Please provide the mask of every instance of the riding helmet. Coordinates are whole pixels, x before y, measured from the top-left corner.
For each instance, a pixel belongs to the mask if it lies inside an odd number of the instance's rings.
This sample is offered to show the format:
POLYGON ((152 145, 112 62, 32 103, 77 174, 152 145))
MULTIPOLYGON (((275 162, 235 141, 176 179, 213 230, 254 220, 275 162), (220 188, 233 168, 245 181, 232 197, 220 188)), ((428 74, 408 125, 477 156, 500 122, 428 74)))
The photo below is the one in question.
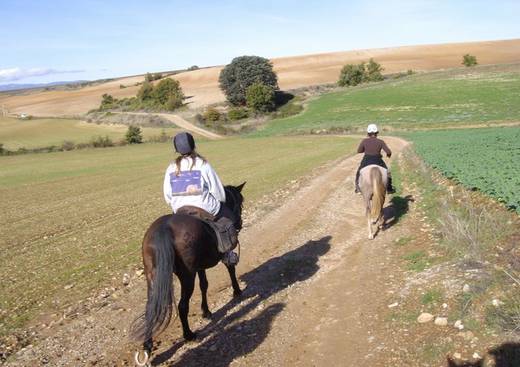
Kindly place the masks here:
POLYGON ((367 133, 378 133, 378 128, 376 124, 369 124, 367 128, 367 133))
POLYGON ((190 133, 186 132, 182 132, 174 136, 173 143, 176 151, 182 155, 191 153, 195 148, 195 142, 193 137, 190 133))

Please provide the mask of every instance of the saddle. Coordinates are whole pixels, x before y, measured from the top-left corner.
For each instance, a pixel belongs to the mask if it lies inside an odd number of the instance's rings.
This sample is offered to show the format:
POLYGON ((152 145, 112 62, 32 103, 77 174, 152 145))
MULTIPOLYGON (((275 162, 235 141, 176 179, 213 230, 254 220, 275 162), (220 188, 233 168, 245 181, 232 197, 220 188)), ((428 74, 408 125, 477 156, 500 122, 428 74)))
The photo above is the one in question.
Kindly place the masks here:
POLYGON ((215 232, 217 239, 217 248, 220 253, 226 253, 234 249, 238 244, 238 234, 233 222, 231 219, 224 217, 220 217, 219 219, 202 209, 194 206, 183 206, 177 210, 177 214, 182 214, 194 217, 208 224, 215 232))

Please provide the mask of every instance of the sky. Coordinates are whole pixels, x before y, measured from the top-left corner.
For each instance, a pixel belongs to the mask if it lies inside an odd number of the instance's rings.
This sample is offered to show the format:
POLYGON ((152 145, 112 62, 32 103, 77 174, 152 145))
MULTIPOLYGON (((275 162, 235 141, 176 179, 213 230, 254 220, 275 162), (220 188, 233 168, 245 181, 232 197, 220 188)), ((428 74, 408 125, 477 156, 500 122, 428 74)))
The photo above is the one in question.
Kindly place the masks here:
POLYGON ((520 0, 404 0, 339 1, 327 0, 314 1, 278 0, 244 1, 110 0, 0 0, 0 85, 14 83, 43 83, 55 81, 89 80, 187 68, 192 65, 207 66, 228 64, 235 56, 256 55, 268 58, 347 50, 411 45, 520 38, 520 0))

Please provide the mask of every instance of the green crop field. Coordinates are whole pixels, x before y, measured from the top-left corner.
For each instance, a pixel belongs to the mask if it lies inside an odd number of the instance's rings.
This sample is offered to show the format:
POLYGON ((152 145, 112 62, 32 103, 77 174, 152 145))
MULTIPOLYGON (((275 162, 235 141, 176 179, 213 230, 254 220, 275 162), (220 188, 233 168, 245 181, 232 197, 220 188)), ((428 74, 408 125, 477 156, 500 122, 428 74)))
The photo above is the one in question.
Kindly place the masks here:
POLYGON ((477 189, 501 202, 520 213, 520 128, 516 127, 433 131, 408 133, 404 135, 415 143, 416 150, 428 164, 442 172, 445 176, 458 182, 471 189, 477 189))
POLYGON ((464 68, 413 75, 371 84, 366 84, 323 95, 309 102, 307 108, 302 114, 284 119, 273 120, 262 130, 255 135, 271 135, 301 133, 307 133, 313 130, 327 129, 354 130, 365 127, 368 123, 375 122, 380 124, 382 128, 400 129, 437 127, 483 123, 520 121, 520 64, 512 65, 482 66, 471 68, 464 68))
MULTIPOLYGON (((0 157, 0 194, 2 198, 0 214, 2 229, 0 240, 0 295, 0 336, 30 321, 42 311, 59 309, 89 295, 94 290, 111 282, 111 278, 121 279, 122 272, 140 264, 140 242, 145 230, 155 218, 171 211, 163 199, 162 188, 164 169, 174 157, 171 144, 158 143, 99 149, 0 157)), ((236 184, 247 181, 244 193, 247 204, 305 174, 314 168, 339 157, 350 154, 354 150, 355 140, 339 137, 282 137, 272 138, 230 139, 199 143, 199 152, 208 158, 226 184, 236 184)))
MULTIPOLYGON (((85 143, 90 141, 93 137, 100 136, 107 136, 116 142, 124 138, 128 127, 121 125, 99 125, 71 119, 59 119, 47 118, 27 120, 23 120, 12 118, 0 117, 0 142, 7 150, 16 150, 20 148, 25 148, 29 149, 34 148, 45 147, 53 145, 59 146, 65 141, 71 141, 75 143, 85 143)), ((156 128, 142 128, 145 139, 151 136, 160 134, 162 129, 156 128)), ((176 129, 168 129, 168 135, 174 135, 176 129)))

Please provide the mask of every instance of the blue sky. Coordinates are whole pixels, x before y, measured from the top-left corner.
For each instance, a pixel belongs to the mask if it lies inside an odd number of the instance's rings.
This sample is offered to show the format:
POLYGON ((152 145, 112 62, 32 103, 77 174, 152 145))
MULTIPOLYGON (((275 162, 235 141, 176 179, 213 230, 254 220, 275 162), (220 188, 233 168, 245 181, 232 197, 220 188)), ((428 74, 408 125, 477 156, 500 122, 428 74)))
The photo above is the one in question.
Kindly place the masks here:
POLYGON ((520 0, 488 1, 473 0, 339 1, 326 0, 314 1, 279 0, 247 1, 203 1, 151 0, 147 1, 119 0, 0 0, 0 84, 17 83, 33 83, 63 80, 94 79, 184 68, 192 65, 207 66, 227 63, 234 57, 246 54, 273 57, 355 49, 439 43, 520 38, 520 0))

